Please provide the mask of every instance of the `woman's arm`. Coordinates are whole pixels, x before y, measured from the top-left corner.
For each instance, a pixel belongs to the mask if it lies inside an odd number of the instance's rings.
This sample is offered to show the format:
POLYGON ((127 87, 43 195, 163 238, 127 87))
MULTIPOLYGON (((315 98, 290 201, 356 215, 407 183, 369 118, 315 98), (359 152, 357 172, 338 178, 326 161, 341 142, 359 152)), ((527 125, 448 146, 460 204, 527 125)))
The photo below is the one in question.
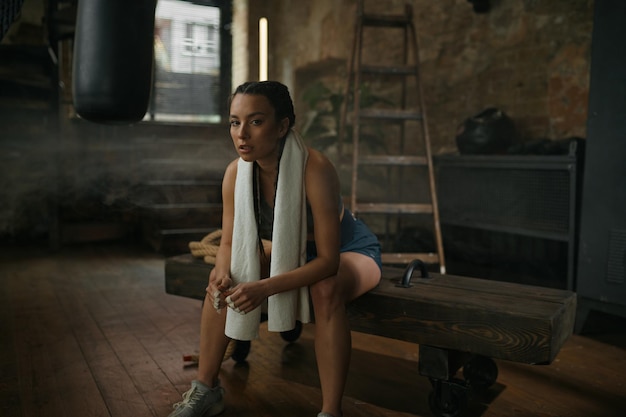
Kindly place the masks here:
POLYGON ((231 287, 232 283, 230 275, 230 271, 232 240, 234 212, 234 192, 237 169, 237 159, 229 164, 225 171, 222 186, 222 234, 218 251, 216 257, 214 278, 209 284, 207 291, 214 303, 214 293, 217 291, 224 291, 231 287))

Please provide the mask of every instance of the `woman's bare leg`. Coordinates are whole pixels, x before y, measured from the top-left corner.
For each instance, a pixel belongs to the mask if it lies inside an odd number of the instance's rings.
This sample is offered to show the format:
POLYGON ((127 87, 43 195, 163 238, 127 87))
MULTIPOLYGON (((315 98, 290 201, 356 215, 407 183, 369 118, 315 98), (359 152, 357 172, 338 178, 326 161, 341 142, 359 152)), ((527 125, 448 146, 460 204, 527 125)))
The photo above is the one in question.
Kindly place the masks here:
POLYGON ((342 416, 342 401, 351 355, 351 337, 346 308, 347 303, 376 286, 380 279, 380 271, 374 260, 364 255, 352 252, 341 253, 340 265, 337 275, 320 281, 311 287, 311 293, 315 311, 315 348, 323 399, 322 410, 336 417, 342 416))
MULTIPOLYGON (((204 301, 201 318, 200 341, 200 348, 197 379, 210 387, 214 387, 217 384, 218 376, 226 349, 230 340, 224 333, 226 316, 226 308, 218 312, 213 306, 212 301, 207 293, 204 301)), ((213 277, 213 273, 211 273, 211 278, 213 277)))

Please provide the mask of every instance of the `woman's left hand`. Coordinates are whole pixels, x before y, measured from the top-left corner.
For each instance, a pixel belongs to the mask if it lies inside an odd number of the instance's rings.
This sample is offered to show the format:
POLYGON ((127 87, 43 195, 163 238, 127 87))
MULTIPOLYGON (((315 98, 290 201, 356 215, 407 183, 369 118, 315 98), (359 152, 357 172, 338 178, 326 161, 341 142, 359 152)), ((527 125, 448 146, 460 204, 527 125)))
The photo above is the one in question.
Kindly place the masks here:
POLYGON ((235 311, 244 314, 250 312, 261 305, 267 297, 264 289, 265 287, 263 281, 255 281, 257 282, 242 283, 238 284, 224 293, 227 305, 235 311))

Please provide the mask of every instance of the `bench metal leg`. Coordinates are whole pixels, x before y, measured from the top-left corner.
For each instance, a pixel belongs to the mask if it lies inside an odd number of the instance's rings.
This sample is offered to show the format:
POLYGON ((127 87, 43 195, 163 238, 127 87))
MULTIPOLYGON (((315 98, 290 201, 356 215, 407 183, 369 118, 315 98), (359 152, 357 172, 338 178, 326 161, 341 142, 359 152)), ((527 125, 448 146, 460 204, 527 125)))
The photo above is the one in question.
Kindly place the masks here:
POLYGON ((434 379, 430 379, 433 386, 433 390, 429 395, 429 406, 434 415, 438 417, 455 417, 462 416, 466 409, 468 398, 468 388, 463 381, 454 379, 445 381, 434 379))
POLYGON ((467 386, 464 381, 454 378, 454 376, 465 360, 468 355, 463 353, 451 350, 438 348, 426 345, 419 345, 419 373, 424 376, 428 377, 432 383, 433 389, 429 396, 429 405, 434 415, 438 417, 454 417, 461 416, 465 410, 467 403, 467 386))
POLYGON ((492 385, 497 379, 497 366, 493 359, 478 355, 424 345, 419 346, 419 370, 420 374, 429 378, 433 386, 433 390, 429 396, 429 405, 435 417, 457 417, 462 416, 466 408, 471 390, 480 390, 485 389, 492 385), (463 366, 463 379, 455 378, 456 373, 463 366))

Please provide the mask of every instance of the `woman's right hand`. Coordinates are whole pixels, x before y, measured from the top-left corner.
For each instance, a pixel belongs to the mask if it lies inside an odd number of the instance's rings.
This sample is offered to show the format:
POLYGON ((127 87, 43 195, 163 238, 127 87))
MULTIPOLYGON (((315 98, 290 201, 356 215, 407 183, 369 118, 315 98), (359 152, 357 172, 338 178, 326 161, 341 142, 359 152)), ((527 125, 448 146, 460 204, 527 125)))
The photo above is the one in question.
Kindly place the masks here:
POLYGON ((209 284, 206 290, 208 297, 214 308, 218 311, 226 306, 226 303, 224 293, 231 288, 233 283, 230 276, 224 276, 217 278, 209 280, 209 284))

